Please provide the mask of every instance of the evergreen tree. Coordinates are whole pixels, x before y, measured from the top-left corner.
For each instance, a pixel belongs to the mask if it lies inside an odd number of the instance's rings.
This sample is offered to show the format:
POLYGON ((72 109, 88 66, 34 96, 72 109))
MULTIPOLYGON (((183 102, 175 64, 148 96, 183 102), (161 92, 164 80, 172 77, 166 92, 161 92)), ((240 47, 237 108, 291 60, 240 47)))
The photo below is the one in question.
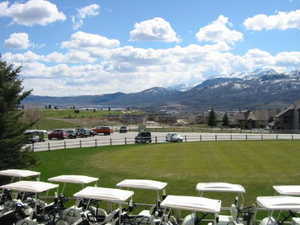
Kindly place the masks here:
POLYGON ((209 113, 208 122, 208 126, 214 127, 218 124, 217 123, 216 115, 213 109, 211 109, 209 113))
POLYGON ((21 148, 24 146, 26 139, 24 135, 24 131, 33 125, 22 121, 23 111, 18 109, 18 107, 23 99, 29 95, 31 91, 23 91, 22 81, 19 76, 21 69, 20 67, 16 68, 14 66, 3 61, 2 61, 0 57, 0 170, 11 168, 24 168, 29 166, 35 162, 28 150, 21 148))
POLYGON ((229 121, 227 113, 225 113, 222 120, 222 125, 226 127, 229 126, 229 121))

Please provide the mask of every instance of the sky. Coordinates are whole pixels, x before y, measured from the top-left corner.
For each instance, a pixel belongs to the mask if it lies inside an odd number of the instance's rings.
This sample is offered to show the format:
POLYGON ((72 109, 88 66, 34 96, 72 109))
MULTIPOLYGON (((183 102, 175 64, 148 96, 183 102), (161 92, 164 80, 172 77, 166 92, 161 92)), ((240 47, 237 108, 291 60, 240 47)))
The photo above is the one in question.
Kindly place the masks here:
POLYGON ((248 73, 259 69, 273 69, 284 72, 300 69, 300 0, 253 0, 249 1, 233 0, 111 0, 29 0, 7 1, 0 0, 0 53, 2 59, 17 66, 22 66, 21 75, 25 90, 33 90, 31 94, 53 96, 95 95, 118 92, 136 92, 155 87, 191 87, 208 79, 219 77, 241 76, 241 73, 248 73))

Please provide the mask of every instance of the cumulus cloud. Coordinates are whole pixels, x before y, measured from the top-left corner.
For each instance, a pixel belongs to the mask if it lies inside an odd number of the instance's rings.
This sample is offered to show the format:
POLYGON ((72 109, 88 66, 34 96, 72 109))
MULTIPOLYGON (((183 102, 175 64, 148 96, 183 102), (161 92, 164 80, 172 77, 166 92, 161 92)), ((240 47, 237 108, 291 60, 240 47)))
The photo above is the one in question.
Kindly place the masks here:
POLYGON ((0 3, 0 17, 8 17, 12 19, 12 22, 18 24, 26 26, 41 25, 43 26, 60 20, 65 20, 66 18, 63 12, 60 12, 55 4, 45 0, 30 0, 22 4, 17 2, 10 5, 8 1, 3 1, 5 2, 0 3))
POLYGON ((10 34, 9 38, 4 41, 4 44, 6 48, 22 49, 26 49, 30 47, 30 43, 28 34, 26 33, 14 33, 10 34))
POLYGON ((134 29, 130 32, 130 40, 133 41, 153 41, 172 42, 178 42, 181 40, 177 37, 176 33, 171 26, 169 22, 168 22, 162 18, 158 17, 152 19, 143 21, 134 25, 134 29))
POLYGON ((112 48, 117 47, 121 44, 118 40, 114 39, 109 39, 103 36, 95 34, 88 33, 80 31, 76 32, 71 35, 71 40, 69 41, 62 42, 61 47, 66 48, 82 49, 83 48, 112 48))
POLYGON ((147 49, 130 46, 103 49, 103 54, 98 57, 83 49, 70 49, 65 53, 56 52, 46 55, 40 55, 30 51, 20 54, 7 53, 3 54, 4 60, 15 63, 23 66, 22 73, 25 83, 25 88, 34 88, 34 94, 47 95, 62 95, 99 94, 110 93, 118 91, 129 92, 134 92, 157 86, 171 86, 184 83, 191 85, 198 83, 206 79, 221 76, 232 76, 231 73, 250 72, 258 68, 279 68, 289 70, 300 68, 300 52, 281 52, 277 54, 270 54, 269 52, 259 49, 251 49, 242 55, 236 54, 223 50, 215 44, 211 45, 198 45, 194 44, 186 46, 176 46, 171 48, 155 49, 147 49), (56 81, 59 88, 52 88, 56 81), (39 83, 46 80, 41 88, 39 83))
POLYGON ((92 4, 87 6, 86 6, 77 10, 77 15, 72 17, 73 29, 77 30, 78 29, 84 24, 84 19, 88 17, 95 16, 99 15, 100 6, 97 4, 92 4))
POLYGON ((231 29, 231 23, 229 22, 229 18, 222 15, 220 15, 217 19, 210 24, 204 27, 200 28, 196 35, 197 39, 200 41, 210 42, 217 43, 232 44, 243 39, 243 35, 241 32, 234 30, 231 29))
POLYGON ((278 12, 277 14, 268 16, 269 15, 262 14, 256 15, 252 17, 247 18, 244 22, 244 25, 247 29, 252 30, 258 31, 265 30, 277 29, 281 30, 292 29, 300 29, 300 10, 294 10, 296 11, 284 12, 278 12))

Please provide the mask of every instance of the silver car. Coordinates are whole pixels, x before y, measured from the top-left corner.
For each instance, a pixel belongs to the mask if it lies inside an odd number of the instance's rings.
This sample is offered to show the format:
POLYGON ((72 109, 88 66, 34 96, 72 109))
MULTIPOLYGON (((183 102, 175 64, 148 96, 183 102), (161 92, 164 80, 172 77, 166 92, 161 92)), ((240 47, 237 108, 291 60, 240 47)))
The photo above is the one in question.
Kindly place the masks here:
POLYGON ((183 142, 183 137, 180 135, 176 133, 168 133, 166 136, 166 141, 169 142, 183 142))

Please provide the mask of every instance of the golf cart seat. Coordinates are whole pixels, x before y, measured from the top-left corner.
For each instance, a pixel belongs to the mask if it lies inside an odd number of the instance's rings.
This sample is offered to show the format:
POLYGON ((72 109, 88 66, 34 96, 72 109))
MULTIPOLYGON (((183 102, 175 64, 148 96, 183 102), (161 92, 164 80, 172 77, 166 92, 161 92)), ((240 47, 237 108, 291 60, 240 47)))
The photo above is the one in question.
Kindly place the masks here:
POLYGON ((151 215, 150 210, 143 210, 137 215, 141 216, 150 217, 151 215))

